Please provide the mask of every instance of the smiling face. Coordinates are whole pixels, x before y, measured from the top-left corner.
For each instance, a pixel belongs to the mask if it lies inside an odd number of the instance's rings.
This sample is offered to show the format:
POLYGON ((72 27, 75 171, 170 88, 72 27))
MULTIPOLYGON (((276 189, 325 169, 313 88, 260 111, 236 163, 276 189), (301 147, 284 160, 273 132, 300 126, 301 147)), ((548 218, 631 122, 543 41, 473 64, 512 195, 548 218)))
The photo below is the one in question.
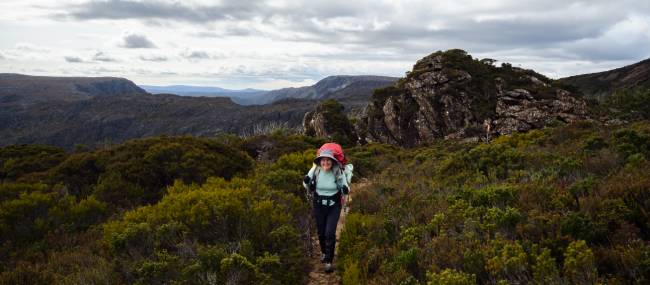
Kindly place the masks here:
POLYGON ((320 159, 320 165, 323 170, 327 171, 331 170, 332 166, 333 163, 331 159, 326 157, 324 157, 320 159))

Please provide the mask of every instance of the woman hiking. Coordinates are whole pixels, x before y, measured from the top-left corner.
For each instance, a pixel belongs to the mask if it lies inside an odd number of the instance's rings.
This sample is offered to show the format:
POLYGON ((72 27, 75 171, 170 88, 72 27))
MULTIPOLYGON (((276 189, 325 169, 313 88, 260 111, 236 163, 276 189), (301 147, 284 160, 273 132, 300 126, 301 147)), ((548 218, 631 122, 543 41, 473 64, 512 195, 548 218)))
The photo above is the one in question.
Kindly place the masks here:
MULTIPOLYGON (((304 184, 307 189, 313 193, 313 213, 316 223, 321 253, 321 262, 324 263, 324 269, 326 273, 330 273, 334 270, 332 263, 334 258, 336 239, 336 229, 342 207, 346 200, 349 189, 347 176, 351 176, 352 164, 344 166, 336 157, 345 162, 342 152, 335 154, 336 150, 326 149, 326 146, 336 144, 326 144, 320 149, 312 167, 304 178, 304 184)), ((340 146, 336 145, 340 149, 340 146)))

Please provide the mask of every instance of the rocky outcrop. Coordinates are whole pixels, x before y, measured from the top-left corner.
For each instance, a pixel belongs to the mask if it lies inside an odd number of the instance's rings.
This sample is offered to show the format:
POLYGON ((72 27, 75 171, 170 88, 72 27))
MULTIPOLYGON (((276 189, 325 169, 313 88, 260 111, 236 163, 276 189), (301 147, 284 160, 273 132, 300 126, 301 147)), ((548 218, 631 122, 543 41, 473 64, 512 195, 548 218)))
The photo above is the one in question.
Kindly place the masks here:
POLYGON ((358 136, 353 126, 347 117, 344 112, 344 107, 339 103, 331 98, 323 101, 312 111, 306 113, 303 120, 303 126, 304 134, 313 137, 323 138, 345 145, 351 145, 356 143, 358 139, 358 136))
POLYGON ((504 63, 501 67, 493 66, 493 60, 476 60, 462 50, 451 50, 444 52, 436 52, 418 61, 411 72, 393 86, 376 90, 357 127, 363 138, 368 141, 375 141, 406 146, 414 146, 440 139, 448 138, 476 140, 489 135, 509 134, 541 127, 554 119, 570 122, 586 118, 587 108, 583 100, 566 90, 560 88, 551 80, 531 70, 519 69, 504 63))
POLYGON ((303 120, 303 129, 305 134, 310 136, 323 138, 325 137, 329 137, 330 135, 327 130, 326 125, 326 120, 324 114, 321 112, 315 110, 306 113, 303 120))
POLYGON ((541 128, 551 120, 556 119, 565 122, 570 122, 585 119, 587 111, 585 102, 574 97, 566 90, 558 89, 554 99, 535 99, 527 89, 517 89, 500 93, 497 98, 496 117, 493 121, 489 120, 487 123, 494 126, 493 132, 500 134, 509 134, 519 131, 527 131, 534 128, 541 128))

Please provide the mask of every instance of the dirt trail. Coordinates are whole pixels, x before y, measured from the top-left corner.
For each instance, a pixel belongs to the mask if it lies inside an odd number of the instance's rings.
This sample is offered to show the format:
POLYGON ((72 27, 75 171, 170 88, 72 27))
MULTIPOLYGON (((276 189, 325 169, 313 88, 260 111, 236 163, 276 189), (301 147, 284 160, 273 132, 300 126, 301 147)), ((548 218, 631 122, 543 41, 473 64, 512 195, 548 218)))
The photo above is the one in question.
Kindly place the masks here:
MULTIPOLYGON (((341 278, 338 273, 338 269, 331 273, 325 273, 323 269, 323 265, 320 261, 320 250, 318 238, 316 234, 312 234, 312 249, 313 255, 310 260, 310 265, 312 269, 309 274, 309 280, 307 284, 312 285, 334 285, 341 284, 341 278)), ((338 250, 338 241, 346 220, 347 212, 344 207, 341 212, 341 214, 337 226, 336 236, 337 242, 337 252, 338 250)), ((348 201, 352 201, 353 194, 365 189, 369 183, 366 181, 351 184, 351 194, 348 201)), ((335 254, 335 268, 336 266, 336 260, 337 254, 335 254)))

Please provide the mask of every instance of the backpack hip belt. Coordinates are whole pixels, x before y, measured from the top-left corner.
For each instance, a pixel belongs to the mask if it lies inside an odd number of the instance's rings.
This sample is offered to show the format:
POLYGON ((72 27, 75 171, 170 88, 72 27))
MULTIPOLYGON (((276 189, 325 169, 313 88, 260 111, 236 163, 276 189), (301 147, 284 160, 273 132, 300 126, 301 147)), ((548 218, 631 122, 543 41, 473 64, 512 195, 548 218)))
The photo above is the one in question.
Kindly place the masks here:
POLYGON ((337 192, 337 193, 331 196, 322 196, 317 193, 314 193, 314 202, 316 205, 327 206, 334 206, 340 204, 341 196, 341 192, 337 192))

